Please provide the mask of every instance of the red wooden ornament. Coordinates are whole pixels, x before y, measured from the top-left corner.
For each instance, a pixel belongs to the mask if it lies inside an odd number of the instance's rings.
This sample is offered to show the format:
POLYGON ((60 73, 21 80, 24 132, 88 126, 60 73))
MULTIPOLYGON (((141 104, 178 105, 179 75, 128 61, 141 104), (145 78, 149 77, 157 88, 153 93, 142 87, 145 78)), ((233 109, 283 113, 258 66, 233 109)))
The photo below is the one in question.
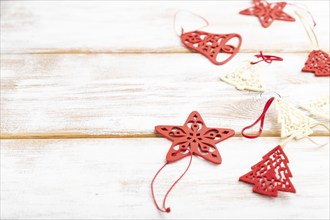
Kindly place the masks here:
POLYGON ((232 59, 238 52, 240 48, 242 40, 241 35, 233 33, 231 34, 214 34, 201 31, 193 31, 191 32, 182 33, 181 38, 182 43, 187 47, 202 54, 208 58, 211 62, 217 65, 222 65, 226 63, 232 59), (226 43, 234 38, 238 38, 238 42, 236 46, 231 45, 226 43), (222 55, 226 57, 224 59, 220 59, 220 54, 223 53, 229 54, 228 56, 222 55))
POLYGON ((173 141, 172 145, 167 154, 166 159, 168 163, 174 162, 192 154, 199 156, 210 162, 217 164, 221 164, 221 157, 219 152, 216 147, 216 144, 234 135, 235 134, 234 130, 225 128, 207 128, 202 118, 198 112, 195 111, 191 113, 183 126, 165 125, 156 126, 155 130, 161 135, 172 141, 173 141))
POLYGON ((263 195, 276 197, 278 195, 278 191, 290 192, 295 193, 296 191, 294 187, 289 178, 293 176, 288 166, 289 161, 287 157, 282 149, 279 145, 276 147, 264 156, 263 155, 263 160, 258 163, 252 167, 250 172, 240 177, 239 180, 248 183, 253 184, 253 192, 258 193, 263 195))
POLYGON ((191 113, 183 126, 165 125, 156 126, 155 129, 159 134, 165 137, 173 142, 171 147, 168 152, 166 159, 167 162, 158 170, 151 182, 151 191, 153 200, 156 207, 160 212, 170 213, 171 209, 166 206, 166 200, 169 194, 174 187, 187 172, 191 164, 193 154, 197 155, 212 163, 219 164, 221 163, 221 157, 215 145, 216 144, 234 135, 235 131, 231 129, 215 128, 207 128, 202 118, 198 112, 195 111, 191 113), (171 186, 165 195, 163 200, 162 207, 159 206, 156 200, 154 192, 154 182, 158 175, 164 168, 168 164, 181 159, 190 155, 190 160, 186 170, 182 174, 171 186))
POLYGON ((309 55, 304 67, 303 66, 302 72, 312 72, 316 75, 314 76, 330 76, 330 59, 329 54, 321 50, 313 50, 309 55))
POLYGON ((257 16, 260 22, 264 28, 268 28, 272 23, 275 20, 291 21, 291 22, 295 21, 295 19, 283 11, 283 10, 287 3, 286 2, 268 3, 267 1, 257 0, 253 0, 254 6, 244 10, 243 10, 238 13, 245 15, 252 15, 257 16))

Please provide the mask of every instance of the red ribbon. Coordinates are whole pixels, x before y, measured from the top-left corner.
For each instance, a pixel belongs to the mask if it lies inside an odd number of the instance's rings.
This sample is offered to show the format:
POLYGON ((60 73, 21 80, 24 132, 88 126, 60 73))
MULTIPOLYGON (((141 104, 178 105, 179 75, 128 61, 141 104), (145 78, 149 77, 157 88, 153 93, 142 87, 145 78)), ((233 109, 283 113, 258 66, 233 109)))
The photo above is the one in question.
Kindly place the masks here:
POLYGON ((251 139, 259 137, 261 135, 263 128, 265 116, 268 110, 275 98, 273 97, 266 102, 266 103, 264 107, 263 111, 257 120, 252 124, 243 128, 241 132, 242 136, 246 138, 250 138, 251 139), (250 135, 244 134, 244 132, 245 130, 250 128, 257 124, 260 120, 260 125, 259 132, 255 135, 250 135))
POLYGON ((273 62, 271 61, 283 61, 283 58, 277 56, 269 55, 263 55, 262 51, 260 51, 260 54, 254 55, 254 56, 258 58, 262 58, 261 60, 254 62, 249 63, 253 65, 263 61, 265 61, 265 62, 270 64, 271 63, 273 62))

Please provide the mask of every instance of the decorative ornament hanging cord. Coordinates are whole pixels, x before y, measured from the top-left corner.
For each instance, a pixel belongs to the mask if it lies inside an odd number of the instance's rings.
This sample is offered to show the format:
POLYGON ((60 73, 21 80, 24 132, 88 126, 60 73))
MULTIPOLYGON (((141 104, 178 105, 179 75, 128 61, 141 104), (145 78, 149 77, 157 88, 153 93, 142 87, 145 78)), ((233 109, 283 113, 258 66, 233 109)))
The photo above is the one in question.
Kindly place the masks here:
POLYGON ((189 163, 187 167, 180 177, 173 183, 166 193, 164 197, 162 205, 163 207, 163 209, 159 207, 159 206, 155 198, 154 191, 154 187, 153 187, 155 179, 156 179, 158 175, 169 163, 167 162, 159 169, 152 180, 151 185, 151 190, 154 203, 156 207, 160 212, 164 212, 168 213, 171 211, 170 207, 166 207, 166 200, 169 194, 174 187, 183 177, 186 173, 190 167, 192 160, 192 155, 191 151, 189 151, 190 159, 189 163))
POLYGON ((313 27, 310 25, 306 18, 297 11, 295 11, 296 14, 299 18, 301 22, 302 23, 306 33, 307 33, 309 39, 312 46, 313 50, 318 50, 319 48, 319 42, 315 32, 314 29, 316 25, 316 23, 312 15, 311 14, 313 21, 313 27))
POLYGON ((262 59, 260 60, 255 62, 251 62, 249 63, 253 65, 263 61, 269 64, 271 64, 273 60, 274 61, 283 61, 283 58, 277 56, 269 55, 263 55, 262 51, 260 51, 260 54, 254 55, 255 57, 260 58, 262 59))
POLYGON ((178 32, 177 23, 177 18, 178 14, 182 13, 186 13, 194 16, 197 18, 198 18, 202 21, 205 22, 205 25, 203 25, 195 29, 201 29, 209 26, 209 22, 203 17, 199 15, 189 11, 185 10, 180 10, 175 13, 173 23, 173 27, 177 35, 177 36, 181 37, 182 33, 183 35, 184 29, 181 25, 180 28, 179 26, 180 32, 178 32))
POLYGON ((275 98, 273 97, 271 97, 266 103, 264 107, 263 111, 259 117, 255 122, 250 125, 243 128, 241 132, 241 133, 243 137, 252 139, 256 138, 260 136, 263 130, 263 127, 266 114, 269 108, 273 102, 275 98), (260 120, 260 125, 258 133, 255 135, 248 135, 244 133, 246 129, 247 129, 251 128, 256 125, 260 120))

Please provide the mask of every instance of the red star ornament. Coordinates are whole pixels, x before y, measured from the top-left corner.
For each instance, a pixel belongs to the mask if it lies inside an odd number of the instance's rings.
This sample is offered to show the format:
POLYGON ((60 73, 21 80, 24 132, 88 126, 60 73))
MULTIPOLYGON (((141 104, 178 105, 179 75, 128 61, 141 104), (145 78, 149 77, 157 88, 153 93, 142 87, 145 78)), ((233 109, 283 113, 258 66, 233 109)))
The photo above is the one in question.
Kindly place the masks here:
POLYGON ((302 72, 312 72, 316 75, 314 76, 330 76, 330 59, 329 54, 321 50, 313 50, 309 55, 304 67, 303 66, 302 72))
POLYGON ((268 28, 272 23, 275 20, 291 21, 291 22, 295 21, 295 19, 283 11, 283 10, 287 3, 286 2, 268 3, 267 1, 255 0, 254 1, 254 6, 244 10, 243 10, 238 13, 245 15, 252 15, 257 16, 260 22, 264 28, 268 28))
POLYGON ((290 192, 295 193, 296 191, 294 187, 289 178, 293 176, 288 166, 289 161, 287 157, 282 149, 282 147, 278 145, 263 157, 263 160, 250 168, 253 170, 240 177, 239 180, 248 183, 253 184, 253 192, 268 196, 277 197, 279 191, 290 192))
POLYGON ((229 34, 214 34, 206 32, 200 31, 193 31, 191 32, 182 33, 181 38, 182 43, 188 48, 202 54, 206 57, 213 63, 217 65, 222 65, 226 63, 232 59, 239 51, 241 45, 242 39, 240 35, 235 33, 229 34), (226 44, 233 39, 238 39, 237 45, 226 44), (223 54, 229 54, 228 56, 223 54))
POLYGON ((205 159, 206 160, 216 164, 221 164, 221 157, 219 152, 216 147, 216 144, 234 135, 235 134, 234 130, 225 128, 207 128, 202 118, 198 112, 194 111, 189 116, 183 126, 167 125, 160 125, 155 127, 156 132, 173 142, 172 145, 167 154, 166 159, 168 163, 174 162, 183 158, 190 155, 189 151, 190 152, 205 159))

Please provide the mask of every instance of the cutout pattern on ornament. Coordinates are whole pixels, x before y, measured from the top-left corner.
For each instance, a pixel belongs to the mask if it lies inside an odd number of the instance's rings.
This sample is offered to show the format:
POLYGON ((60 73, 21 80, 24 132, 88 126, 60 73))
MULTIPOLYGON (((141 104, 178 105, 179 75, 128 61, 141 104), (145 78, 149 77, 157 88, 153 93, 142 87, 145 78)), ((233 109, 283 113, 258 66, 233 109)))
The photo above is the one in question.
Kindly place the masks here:
POLYGON ((253 185, 253 192, 258 193, 263 195, 276 197, 278 195, 278 191, 289 192, 295 193, 296 191, 293 185, 290 180, 292 176, 291 172, 288 166, 289 161, 282 148, 278 145, 263 157, 261 161, 255 165, 250 168, 253 170, 240 177, 239 180, 253 185))
POLYGON ((292 105, 279 98, 277 98, 275 103, 276 103, 275 107, 278 115, 278 121, 281 125, 281 137, 287 137, 293 135, 298 135, 294 138, 300 138, 304 136, 307 136, 313 133, 312 127, 317 126, 315 125, 320 124, 315 120, 305 115, 303 112, 292 105))
POLYGON ((330 59, 329 54, 321 50, 313 50, 309 55, 304 67, 303 66, 302 72, 312 72, 316 75, 314 76, 330 76, 330 59))
POLYGON ((181 38, 182 43, 187 47, 202 54, 208 58, 211 62, 217 65, 222 65, 226 63, 232 59, 238 52, 240 48, 242 39, 240 35, 236 34, 215 34, 199 31, 191 31, 193 32, 182 33, 181 38), (239 40, 236 46, 227 43, 231 40, 235 38, 239 40), (228 54, 230 55, 223 55, 228 54))
POLYGON ((216 164, 220 164, 222 160, 219 152, 217 148, 216 149, 216 144, 234 135, 235 134, 234 130, 225 128, 207 128, 202 118, 198 112, 195 111, 191 113, 183 126, 168 125, 164 125, 156 126, 155 129, 159 134, 165 137, 173 142, 172 145, 167 154, 166 159, 168 163, 174 162, 183 158, 190 155, 190 152, 205 159, 206 160, 216 164))
POLYGON ((231 85, 237 87, 235 88, 239 90, 260 91, 265 91, 265 86, 261 83, 259 72, 250 64, 248 63, 237 69, 235 71, 224 75, 220 77, 221 80, 231 85))
POLYGON ((317 100, 317 101, 312 102, 300 105, 302 108, 308 111, 313 115, 326 119, 330 120, 330 96, 328 96, 317 100))
POLYGON ((272 23, 274 20, 278 20, 294 22, 296 20, 295 19, 283 11, 283 10, 287 4, 286 2, 268 3, 267 1, 255 0, 253 1, 254 5, 254 6, 244 10, 243 10, 238 13, 245 15, 252 15, 257 16, 260 22, 264 28, 268 28, 272 23))

